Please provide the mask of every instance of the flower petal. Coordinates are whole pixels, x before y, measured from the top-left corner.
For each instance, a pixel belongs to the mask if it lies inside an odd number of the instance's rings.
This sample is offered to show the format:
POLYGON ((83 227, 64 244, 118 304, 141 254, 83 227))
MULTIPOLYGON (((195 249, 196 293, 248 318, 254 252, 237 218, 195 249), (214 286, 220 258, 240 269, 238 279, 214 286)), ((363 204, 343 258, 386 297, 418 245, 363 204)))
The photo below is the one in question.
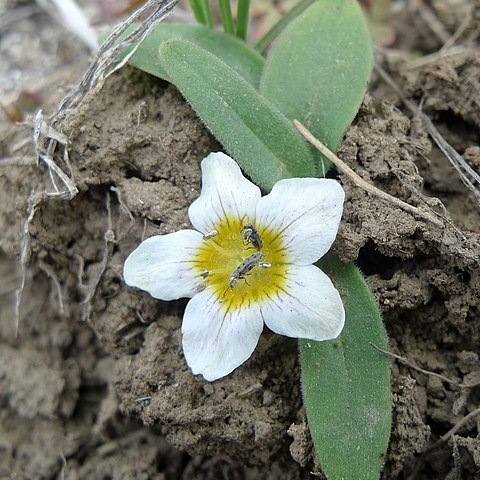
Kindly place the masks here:
POLYGON ((256 212, 256 223, 263 228, 281 232, 288 261, 299 265, 308 265, 318 260, 329 250, 336 236, 343 209, 344 191, 338 182, 328 179, 296 178, 282 180, 275 184, 270 194, 261 198, 258 204, 256 212))
POLYGON ((340 333, 344 325, 345 315, 340 295, 326 274, 313 265, 307 266, 300 266, 290 265, 286 274, 287 278, 285 288, 261 307, 262 317, 268 327, 274 332, 291 337, 311 339, 320 341, 336 338, 340 333))
POLYGON ((225 154, 219 152, 211 154, 202 161, 202 187, 201 194, 197 200, 193 202, 189 209, 189 215, 191 222, 197 230, 205 234, 210 232, 229 215, 242 220, 247 219, 251 222, 255 217, 255 209, 261 196, 260 189, 244 177, 239 167, 235 161, 225 154))
POLYGON ((192 230, 182 230, 171 234, 151 237, 141 243, 129 256, 125 262, 124 269, 124 278, 126 283, 131 286, 137 287, 148 292, 155 298, 163 300, 172 300, 184 297, 191 297, 196 294, 204 280, 193 267, 192 261, 203 240, 203 236, 199 232, 192 230))
POLYGON ((182 328, 183 338, 183 349, 186 360, 194 374, 202 374, 206 380, 211 381, 218 379, 227 375, 249 358, 256 347, 263 325, 258 306, 243 306, 228 312, 226 306, 218 301, 218 297, 208 289, 193 298, 188 304, 185 311, 182 328))

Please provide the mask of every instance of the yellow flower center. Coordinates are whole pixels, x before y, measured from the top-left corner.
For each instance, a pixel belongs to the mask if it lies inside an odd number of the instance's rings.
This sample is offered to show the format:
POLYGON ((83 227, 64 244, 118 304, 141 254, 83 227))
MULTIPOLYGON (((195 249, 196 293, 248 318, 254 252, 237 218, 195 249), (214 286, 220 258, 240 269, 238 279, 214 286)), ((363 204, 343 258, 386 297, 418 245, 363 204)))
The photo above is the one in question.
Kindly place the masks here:
POLYGON ((219 302, 223 304, 227 312, 272 298, 280 291, 284 289, 286 278, 285 272, 287 260, 281 233, 254 223, 229 216, 220 223, 214 227, 216 234, 210 238, 206 238, 196 253, 193 264, 199 275, 205 277, 205 285, 213 290, 219 302), (248 223, 253 223, 260 236, 262 245, 260 251, 255 247, 254 242, 242 239, 242 232, 248 223))

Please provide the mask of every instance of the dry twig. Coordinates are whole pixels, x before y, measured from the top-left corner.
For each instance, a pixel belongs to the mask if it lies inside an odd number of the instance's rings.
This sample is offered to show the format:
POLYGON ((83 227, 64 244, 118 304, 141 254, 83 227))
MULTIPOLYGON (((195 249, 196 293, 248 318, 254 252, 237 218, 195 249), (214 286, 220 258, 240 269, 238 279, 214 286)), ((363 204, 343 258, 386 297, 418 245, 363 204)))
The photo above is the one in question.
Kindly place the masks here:
MULTIPOLYGON (((87 286, 81 282, 81 286, 84 288, 85 294, 84 298, 81 303, 82 305, 86 305, 86 311, 84 314, 84 320, 90 320, 91 301, 95 294, 102 277, 106 269, 108 261, 113 250, 113 246, 116 241, 112 223, 111 200, 111 196, 110 192, 107 192, 106 201, 106 206, 108 223, 106 231, 104 235, 104 249, 102 258, 99 264, 99 268, 97 273, 87 286)), ((83 265, 82 267, 82 273, 83 271, 83 265)))
POLYGON ((419 107, 413 102, 405 98, 399 87, 383 68, 377 62, 374 67, 384 81, 394 90, 405 105, 414 115, 419 115, 428 132, 431 137, 453 166, 457 171, 464 184, 471 190, 480 205, 480 177, 464 159, 443 137, 433 124, 429 117, 419 110, 419 107))
POLYGON ((310 131, 298 121, 294 120, 293 122, 295 126, 304 137, 308 141, 336 166, 339 170, 347 176, 360 188, 371 194, 379 197, 414 215, 424 219, 440 227, 444 225, 442 221, 430 213, 413 206, 375 187, 367 182, 358 175, 322 143, 312 135, 310 131))
POLYGON ((41 260, 39 264, 40 269, 45 272, 45 273, 52 281, 55 287, 57 292, 58 304, 58 311, 61 316, 65 314, 62 291, 61 286, 59 280, 57 276, 51 267, 41 260))
POLYGON ((448 31, 443 24, 438 18, 436 14, 431 7, 424 2, 420 0, 415 1, 416 12, 422 19, 425 23, 437 37, 441 41, 444 43, 448 41, 450 37, 450 35, 448 31))
POLYGON ((41 200, 41 196, 33 191, 30 196, 27 211, 27 216, 23 226, 20 247, 20 284, 15 291, 14 316, 16 327, 16 335, 18 335, 20 319, 20 304, 21 306, 23 292, 25 287, 27 270, 27 264, 30 254, 30 241, 31 239, 29 229, 36 211, 36 209, 41 200))
POLYGON ((407 366, 417 371, 426 375, 435 377, 440 379, 440 380, 455 386, 461 389, 471 389, 476 387, 480 385, 480 382, 475 382, 471 384, 466 384, 460 383, 450 379, 447 377, 442 375, 435 372, 430 371, 417 366, 405 358, 399 355, 387 351, 382 349, 371 342, 370 341, 370 345, 378 351, 395 359, 407 366))
MULTIPOLYGON (((470 421, 476 417, 480 414, 480 408, 477 408, 468 414, 464 417, 451 428, 447 433, 442 436, 435 442, 426 448, 424 450, 421 455, 418 459, 412 473, 407 477, 407 480, 416 480, 418 473, 429 453, 443 445, 451 438, 454 442, 454 435, 464 426, 470 421)), ((454 452, 455 450, 455 446, 453 446, 454 452)))
POLYGON ((464 417, 451 428, 447 433, 442 436, 433 444, 429 447, 427 451, 433 450, 437 448, 446 442, 454 435, 465 425, 471 420, 480 415, 480 407, 479 407, 468 414, 464 417))

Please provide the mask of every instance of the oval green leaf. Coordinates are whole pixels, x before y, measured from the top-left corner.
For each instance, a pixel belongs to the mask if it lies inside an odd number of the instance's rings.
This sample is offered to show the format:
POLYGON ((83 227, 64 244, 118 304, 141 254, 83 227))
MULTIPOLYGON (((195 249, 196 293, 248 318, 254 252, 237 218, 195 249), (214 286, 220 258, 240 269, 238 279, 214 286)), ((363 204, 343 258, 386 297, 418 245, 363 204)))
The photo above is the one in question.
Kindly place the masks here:
POLYGON ((314 176, 314 162, 310 151, 290 122, 245 79, 214 55, 188 41, 182 40, 172 40, 161 44, 159 51, 160 60, 169 77, 192 106, 207 127, 245 171, 249 175, 264 189, 268 190, 281 178, 314 176))
MULTIPOLYGON (((318 138, 332 150, 336 149, 346 129, 353 120, 364 97, 373 65, 373 54, 371 40, 366 23, 358 3, 353 0, 318 0, 297 17, 282 33, 271 50, 264 68, 260 85, 260 92, 274 104, 287 118, 299 120, 318 138)), ((323 176, 330 166, 329 162, 324 158, 323 168, 319 168, 319 174, 323 176)))
MULTIPOLYGON (((216 31, 206 27, 171 23, 161 23, 148 35, 129 61, 131 65, 153 75, 170 82, 168 75, 159 60, 158 53, 159 46, 166 41, 174 39, 182 39, 187 40, 208 51, 218 57, 246 80, 257 88, 259 84, 264 61, 263 57, 251 47, 241 40, 231 35, 216 31)), ((126 37, 137 25, 132 25, 121 38, 126 37)), ((107 37, 103 35, 103 40, 107 37)), ((129 53, 129 49, 124 53, 129 53)))
POLYGON ((300 340, 304 400, 312 438, 323 470, 329 480, 373 480, 379 478, 389 440, 391 421, 390 364, 388 356, 373 348, 371 344, 388 351, 386 332, 377 308, 366 283, 359 271, 353 264, 345 264, 329 255, 320 262, 321 268, 331 277, 342 296, 346 313, 346 323, 340 337, 333 341, 323 342, 300 340))

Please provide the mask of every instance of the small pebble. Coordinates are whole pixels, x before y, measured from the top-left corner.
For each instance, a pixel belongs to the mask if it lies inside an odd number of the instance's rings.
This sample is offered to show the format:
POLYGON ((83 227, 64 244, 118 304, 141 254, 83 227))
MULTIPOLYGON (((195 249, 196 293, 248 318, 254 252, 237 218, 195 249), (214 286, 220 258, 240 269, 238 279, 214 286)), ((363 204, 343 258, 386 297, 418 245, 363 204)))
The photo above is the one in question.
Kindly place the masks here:
POLYGON ((263 400, 262 402, 263 406, 268 406, 272 405, 275 399, 275 395, 269 390, 265 390, 263 394, 263 400))
POLYGON ((203 385, 204 392, 208 397, 214 393, 214 388, 210 383, 203 385))

